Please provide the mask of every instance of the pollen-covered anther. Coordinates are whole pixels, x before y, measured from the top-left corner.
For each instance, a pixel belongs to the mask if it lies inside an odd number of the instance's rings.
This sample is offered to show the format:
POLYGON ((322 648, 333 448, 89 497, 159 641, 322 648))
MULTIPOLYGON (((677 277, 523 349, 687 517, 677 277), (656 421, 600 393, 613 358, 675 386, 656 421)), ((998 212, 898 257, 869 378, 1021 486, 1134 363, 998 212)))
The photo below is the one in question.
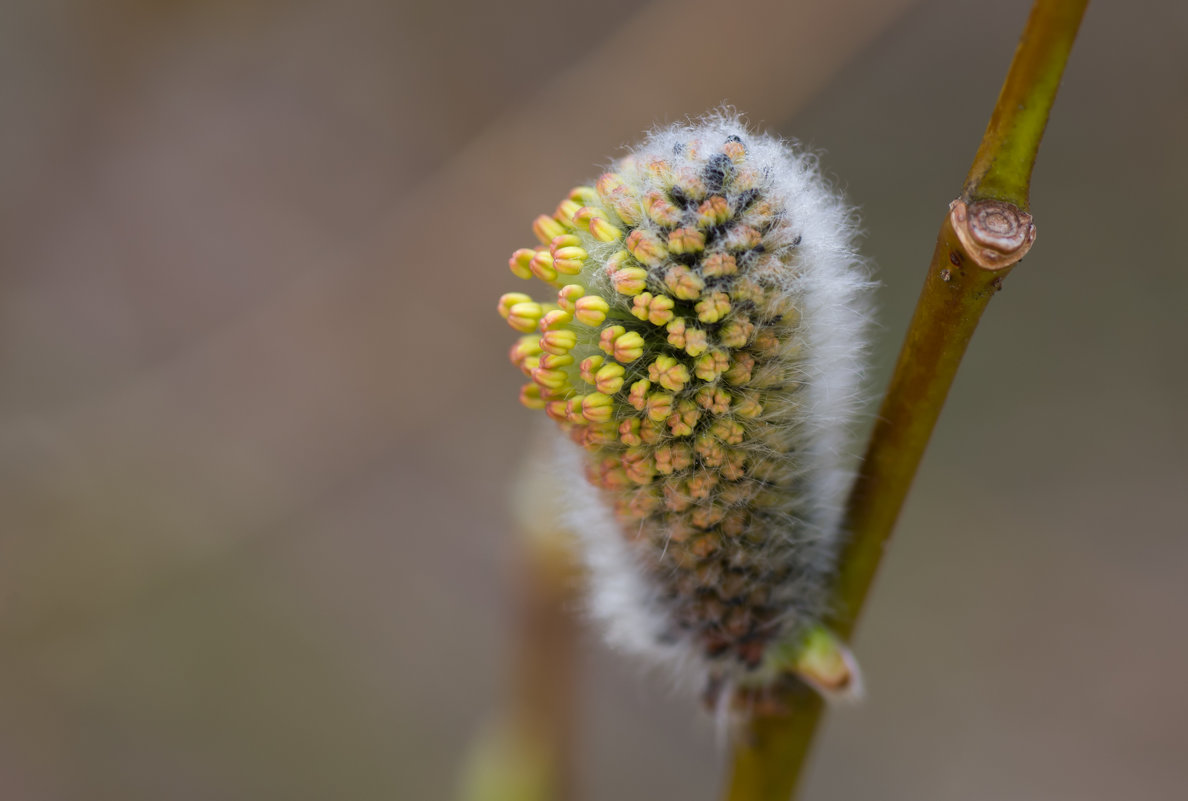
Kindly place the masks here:
POLYGON ((785 325, 791 327, 799 324, 801 317, 800 312, 793 303, 791 299, 784 299, 783 302, 774 305, 776 313, 780 322, 785 325))
POLYGON ((583 397, 581 404, 581 411, 584 418, 593 423, 602 423, 609 422, 613 415, 613 399, 609 396, 600 392, 594 392, 583 397))
POLYGON ((669 252, 678 255, 701 253, 705 247, 705 233, 695 228, 677 228, 669 233, 667 245, 669 252))
POLYGON ((729 313, 731 306, 729 297, 725 292, 714 290, 697 302, 694 308, 701 322, 713 324, 719 321, 729 313))
POLYGON ((607 243, 617 241, 623 237, 623 231, 605 218, 601 216, 597 216, 590 219, 588 229, 592 236, 599 241, 607 243))
POLYGON ((681 300, 687 300, 691 301, 700 298, 702 292, 705 288, 705 283, 703 279, 687 267, 683 265, 674 265, 665 272, 664 279, 665 284, 673 296, 681 300))
POLYGON ((675 174, 673 188, 679 190, 685 197, 694 202, 701 202, 709 193, 709 188, 698 171, 690 167, 682 167, 675 174))
POLYGON ((580 273, 588 256, 587 251, 578 245, 580 241, 574 235, 566 235, 553 240, 550 247, 550 252, 553 262, 553 267, 557 272, 568 275, 576 275, 580 273))
POLYGON ((641 357, 645 343, 640 335, 633 331, 628 332, 623 326, 615 325, 602 330, 600 337, 599 346, 604 353, 611 356, 621 363, 629 363, 641 357))
POLYGON ((553 217, 564 225, 572 225, 574 216, 581 207, 581 204, 576 202, 572 199, 567 198, 560 203, 554 213, 553 217))
POLYGON ((672 164, 666 159, 657 157, 653 157, 646 160, 643 166, 646 171, 662 185, 670 185, 672 178, 672 164))
POLYGON ((617 425, 614 421, 585 425, 586 433, 583 444, 589 447, 600 448, 612 445, 618 442, 617 425))
POLYGON ((757 393, 751 392, 742 395, 735 399, 732 405, 732 409, 733 413, 741 417, 752 419, 757 418, 763 411, 763 407, 758 398, 757 393))
POLYGON ((627 250, 619 250, 607 258, 604 269, 608 276, 613 276, 615 272, 626 267, 629 267, 637 264, 631 255, 627 250))
POLYGON ((781 343, 775 331, 768 328, 760 328, 755 334, 754 339, 751 344, 751 350, 758 356, 762 358, 769 358, 774 356, 779 352, 781 343))
POLYGON ((571 396, 566 399, 566 421, 578 425, 585 423, 585 419, 582 412, 582 402, 586 396, 580 394, 571 396))
POLYGON ((738 538, 746 529, 749 518, 747 510, 739 508, 731 508, 725 515, 719 527, 719 531, 727 537, 734 539, 738 538))
POLYGON ((546 283, 550 283, 556 280, 557 276, 557 272, 553 264, 553 256, 547 251, 542 250, 535 253, 529 264, 529 268, 532 274, 546 283))
POLYGON ((646 287, 648 275, 647 271, 639 267, 624 267, 611 275, 612 284, 618 293, 629 297, 641 294, 646 287))
MULTIPOLYGON (((546 402, 544 408, 545 413, 552 419, 559 423, 567 423, 566 402, 560 399, 553 399, 546 402)), ((545 394, 542 389, 542 398, 545 394)))
POLYGON ((647 404, 648 393, 651 387, 651 382, 647 379, 640 379, 632 383, 629 392, 627 401, 632 407, 639 411, 643 411, 647 404))
POLYGON ((646 413, 649 419, 656 422, 666 421, 673 410, 674 399, 672 395, 665 393, 652 393, 647 397, 646 406, 646 413))
POLYGON ((710 427, 709 431, 711 434, 724 442, 732 445, 741 443, 745 435, 745 431, 742 425, 737 421, 724 418, 716 420, 710 427))
POLYGON ((659 446, 655 451, 656 468, 659 473, 667 475, 685 470, 693 465, 693 452, 690 444, 680 442, 659 446))
POLYGON ((563 309, 558 308, 554 308, 542 315, 539 325, 540 330, 543 332, 562 329, 569 325, 573 320, 573 315, 563 309))
POLYGON ((648 365, 649 380, 672 392, 681 392, 690 380, 688 368, 671 356, 661 355, 648 365))
POLYGON ((721 468, 721 475, 729 481, 737 481, 743 478, 746 474, 746 464, 747 456, 745 451, 736 448, 732 448, 727 451, 725 462, 721 468))
POLYGON ((722 146, 722 151, 733 163, 737 164, 741 163, 746 159, 747 151, 745 145, 736 137, 732 137, 722 146))
POLYGON ((576 284, 569 284, 561 288, 558 292, 558 306, 562 309, 572 314, 576 311, 575 302, 586 294, 584 288, 576 284))
POLYGON ((703 381, 710 382, 714 381, 730 367, 729 359, 726 353, 717 349, 713 349, 699 356, 694 362, 694 374, 703 381))
POLYGON ((539 356, 538 367, 550 370, 555 370, 567 367, 575 362, 574 357, 568 353, 555 354, 557 353, 546 353, 539 356))
POLYGON ((595 188, 599 196, 604 200, 609 197, 617 193, 629 191, 621 176, 613 172, 608 172, 601 175, 596 181, 595 188))
POLYGON ((538 357, 542 352, 542 348, 540 342, 540 337, 535 335, 528 335, 520 338, 511 348, 509 353, 509 357, 512 363, 520 368, 529 357, 538 357))
POLYGON ((694 397, 695 401, 704 409, 714 414, 725 414, 731 407, 731 395, 719 387, 713 386, 705 386, 698 390, 694 397))
POLYGON ((654 490, 650 492, 647 487, 641 487, 632 493, 626 504, 626 513, 633 519, 641 519, 647 517, 656 511, 660 506, 660 499, 654 490))
POLYGON ((532 278, 533 274, 530 267, 531 262, 537 251, 527 248, 523 248, 515 251, 509 259, 509 268, 512 273, 519 278, 527 280, 532 278))
POLYGON ((780 213, 773 204, 765 200, 759 200, 748 207, 740 218, 744 223, 756 229, 764 229, 771 225, 780 213))
POLYGON ((666 324, 667 342, 677 348, 685 348, 687 325, 685 318, 678 317, 666 324))
MULTIPOLYGON (((662 488, 664 504, 669 511, 679 513, 689 509, 693 503, 684 486, 685 482, 674 479, 668 479, 662 488)), ((673 540, 678 542, 682 541, 674 536, 673 540)))
POLYGON ((597 193, 603 204, 615 212, 621 220, 632 225, 640 222, 641 217, 639 200, 630 190, 624 182, 621 176, 615 173, 605 173, 598 180, 596 186, 597 193))
POLYGON ((508 311, 507 322, 513 329, 525 333, 530 333, 536 330, 540 320, 544 314, 544 310, 541 304, 529 300, 512 304, 508 311))
POLYGON ((614 457, 608 457, 600 463, 594 483, 605 489, 619 490, 629 488, 632 483, 625 470, 614 457))
POLYGON ((672 227, 679 224, 681 217, 681 210, 668 199, 663 193, 654 191, 647 193, 644 197, 644 206, 649 219, 663 227, 672 227))
POLYGON ((673 436, 680 437, 686 437, 692 434, 701 416, 702 412, 693 401, 687 398, 683 398, 677 401, 675 411, 666 418, 666 422, 673 436))
MULTIPOLYGON (((709 530, 717 525, 725 515, 725 510, 713 505, 696 507, 690 514, 690 522, 698 528, 709 530)), ((708 532, 692 540, 689 546, 690 551, 699 559, 704 559, 720 549, 722 543, 720 537, 708 532)))
POLYGON ((614 350, 614 342, 620 336, 626 333, 626 328, 621 325, 613 325, 602 329, 599 336, 599 347, 607 356, 613 356, 614 350))
POLYGON ((766 482, 773 484, 779 480, 781 467, 769 458, 767 458, 756 462, 753 466, 751 471, 752 477, 759 481, 766 482))
POLYGON ((764 180, 763 174, 758 170, 750 166, 740 166, 736 172, 732 184, 732 189, 737 192, 742 193, 748 193, 758 189, 764 180))
POLYGON ((740 251, 753 249, 759 246, 762 240, 762 234, 756 229, 748 225, 736 224, 728 230, 723 240, 727 249, 740 251))
POLYGON ((727 454, 726 447, 717 439, 705 432, 697 437, 694 444, 694 448, 701 460, 702 464, 708 467, 719 467, 725 462, 727 454))
POLYGON ((640 435, 641 421, 638 417, 631 417, 621 421, 618 428, 619 438, 622 443, 629 446, 636 446, 642 444, 642 440, 640 435))
POLYGON ((539 215, 534 221, 532 225, 532 230, 542 244, 548 245, 553 239, 566 233, 565 227, 557 220, 547 215, 539 215))
POLYGON ((583 229, 588 230, 589 225, 592 220, 597 217, 606 217, 605 211, 597 205, 580 206, 573 214, 572 219, 572 223, 579 229, 583 229))
POLYGON ((569 193, 568 199, 573 200, 584 206, 590 206, 598 204, 600 200, 599 194, 594 187, 583 185, 572 188, 569 193))
MULTIPOLYGON (((733 282, 729 293, 732 299, 739 302, 751 302, 757 305, 764 305, 767 299, 767 294, 759 284, 748 276, 741 276, 733 282)), ((779 311, 769 308, 764 311, 768 317, 779 317, 779 311)))
POLYGON ((673 318, 674 299, 665 295, 653 295, 648 292, 643 292, 633 298, 633 306, 631 311, 634 316, 643 321, 648 321, 657 326, 669 323, 673 318))
POLYGON ((654 233, 645 229, 636 229, 628 234, 625 244, 626 248, 636 260, 645 265, 651 267, 661 264, 667 256, 668 252, 662 240, 654 233))
POLYGON ((575 347, 577 340, 576 332, 570 329, 558 329, 545 332, 540 339, 540 347, 550 354, 559 355, 567 355, 575 347))
POLYGON ((702 263, 702 272, 705 277, 713 277, 735 275, 738 271, 736 259, 732 254, 723 252, 714 252, 706 256, 702 263))
POLYGON ((582 380, 589 384, 595 384, 595 373, 605 362, 604 356, 594 355, 583 359, 579 364, 579 374, 582 380))
POLYGON ((553 251, 553 266, 557 273, 569 275, 576 275, 580 273, 588 256, 587 252, 579 246, 559 248, 553 251))
POLYGON ((664 420, 654 420, 646 417, 641 421, 640 434, 641 438, 645 444, 652 445, 656 445, 669 439, 666 429, 664 420))
POLYGON ((624 383, 625 368, 618 364, 610 364, 599 367, 594 374, 592 382, 599 392, 609 395, 613 395, 621 389, 624 383))
POLYGON ((525 385, 521 388, 519 399, 524 406, 530 409, 540 410, 545 408, 545 401, 541 394, 540 387, 534 383, 525 385))
POLYGON ((609 311, 609 305, 605 299, 596 295, 587 295, 578 299, 574 303, 574 317, 580 322, 589 327, 597 327, 604 322, 609 311))
POLYGON ((722 375, 726 382, 732 385, 740 385, 745 384, 751 380, 753 371, 755 366, 755 360, 750 354, 744 353, 737 353, 734 358, 730 368, 722 375))
POLYGON ((755 324, 743 316, 726 322, 717 332, 718 341, 724 346, 732 348, 739 348, 744 347, 755 330, 755 324))
POLYGON ((704 471, 700 471, 689 477, 686 484, 687 490, 690 496, 696 500, 704 500, 708 499, 711 493, 718 483, 718 479, 716 475, 710 472, 704 471))
POLYGON ((675 347, 682 348, 690 357, 697 357, 704 353, 708 346, 706 331, 691 325, 683 318, 677 318, 666 326, 667 342, 675 347))
POLYGON ((637 448, 628 449, 622 456, 623 468, 628 478, 635 484, 644 485, 651 483, 655 475, 656 471, 654 458, 649 449, 637 448))
POLYGON ((531 302, 532 298, 526 294, 520 293, 506 293, 501 296, 497 307, 500 315, 506 320, 510 318, 511 307, 519 303, 531 302))
POLYGON ((524 375, 531 378, 532 372, 540 366, 541 359, 540 355, 532 355, 524 358, 518 365, 524 375))
POLYGON ((715 195, 708 198, 697 208, 697 223, 700 228, 712 228, 722 225, 731 218, 731 210, 726 198, 719 195, 715 195))
POLYGON ((560 368, 550 369, 543 366, 540 366, 532 371, 531 377, 534 382, 544 389, 549 390, 559 390, 568 386, 568 378, 566 372, 560 368))

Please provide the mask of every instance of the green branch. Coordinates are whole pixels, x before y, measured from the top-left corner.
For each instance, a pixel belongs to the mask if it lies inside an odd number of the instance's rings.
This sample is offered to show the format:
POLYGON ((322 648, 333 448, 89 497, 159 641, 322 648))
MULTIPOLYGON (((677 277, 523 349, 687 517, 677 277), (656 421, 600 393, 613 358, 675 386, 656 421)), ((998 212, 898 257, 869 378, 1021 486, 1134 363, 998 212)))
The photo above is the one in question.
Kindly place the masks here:
POLYGON ((1025 211, 1029 210, 1030 179, 1040 144, 1056 94, 1088 0, 1053 0, 1037 2, 1033 8, 984 136, 965 182, 963 197, 970 199, 993 199, 1010 203, 1025 211))
MULTIPOLYGON (((834 594, 836 613, 828 625, 846 641, 851 637, 886 546, 967 345, 987 304, 1011 269, 1028 251, 1036 235, 1028 210, 1031 173, 1059 83, 1088 0, 1036 0, 960 198, 953 202, 943 220, 924 286, 848 504, 844 526, 850 537, 840 559, 834 594)), ((729 801, 787 801, 795 792, 823 710, 821 698, 796 684, 781 691, 781 701, 755 713, 735 747, 728 794, 729 801)))

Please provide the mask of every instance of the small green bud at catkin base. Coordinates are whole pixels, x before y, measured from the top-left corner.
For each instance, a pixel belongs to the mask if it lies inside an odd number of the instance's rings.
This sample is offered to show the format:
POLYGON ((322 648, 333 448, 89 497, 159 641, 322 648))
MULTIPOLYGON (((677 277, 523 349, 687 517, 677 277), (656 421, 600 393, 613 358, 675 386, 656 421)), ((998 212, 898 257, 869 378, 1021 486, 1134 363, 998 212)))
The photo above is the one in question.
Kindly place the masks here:
POLYGON ((551 216, 541 215, 531 226, 541 244, 514 252, 508 264, 514 276, 550 285, 535 297, 511 292, 499 300, 498 311, 521 336, 510 352, 512 361, 529 380, 520 397, 526 407, 544 410, 575 443, 558 456, 575 474, 571 496, 565 500, 570 525, 581 534, 591 578, 591 610, 605 622, 611 643, 667 663, 712 689, 761 688, 797 658, 775 658, 814 640, 841 542, 840 510, 850 476, 849 429, 859 402, 871 284, 854 246, 854 214, 821 177, 814 159, 771 137, 751 132, 734 116, 720 115, 655 131, 591 185, 574 188, 551 216))

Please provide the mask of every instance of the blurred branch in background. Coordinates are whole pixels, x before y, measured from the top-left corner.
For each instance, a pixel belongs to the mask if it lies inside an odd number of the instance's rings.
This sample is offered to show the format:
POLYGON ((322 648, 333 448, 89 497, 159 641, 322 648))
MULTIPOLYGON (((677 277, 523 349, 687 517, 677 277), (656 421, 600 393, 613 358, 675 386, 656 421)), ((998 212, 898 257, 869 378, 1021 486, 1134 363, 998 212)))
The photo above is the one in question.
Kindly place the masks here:
POLYGON ((542 427, 536 431, 514 493, 514 520, 521 535, 514 593, 516 597, 516 629, 511 639, 511 669, 506 706, 481 736, 469 758, 461 795, 462 801, 544 801, 571 797, 573 785, 574 733, 577 706, 576 651, 578 615, 581 611, 582 579, 573 534, 563 525, 560 504, 566 493, 558 473, 551 468, 554 432, 542 427))
MULTIPOLYGON (((944 218, 925 283, 850 498, 844 525, 850 536, 841 555, 834 593, 836 612, 830 626, 849 641, 897 519, 962 358, 984 310, 1015 264, 1029 251, 1036 233, 1028 212, 1031 174, 1047 120, 1088 0, 1036 0, 963 190, 944 218)), ((797 687, 788 691, 779 712, 755 711, 745 737, 736 745, 729 794, 730 801, 787 801, 795 791, 823 709, 822 699, 797 687)))

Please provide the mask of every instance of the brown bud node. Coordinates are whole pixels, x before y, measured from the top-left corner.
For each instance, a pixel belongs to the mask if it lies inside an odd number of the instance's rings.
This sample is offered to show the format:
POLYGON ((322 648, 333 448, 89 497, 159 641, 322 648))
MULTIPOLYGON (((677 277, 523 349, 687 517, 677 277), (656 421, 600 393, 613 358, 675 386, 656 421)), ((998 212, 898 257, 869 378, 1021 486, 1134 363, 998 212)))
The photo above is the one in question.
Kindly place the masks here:
POLYGON ((973 260, 983 269, 996 270, 1010 267, 1023 258, 1030 249, 1036 238, 1036 228, 1032 221, 1032 216, 1010 203, 996 200, 977 200, 967 205, 961 198, 950 203, 950 222, 962 245, 973 260))

